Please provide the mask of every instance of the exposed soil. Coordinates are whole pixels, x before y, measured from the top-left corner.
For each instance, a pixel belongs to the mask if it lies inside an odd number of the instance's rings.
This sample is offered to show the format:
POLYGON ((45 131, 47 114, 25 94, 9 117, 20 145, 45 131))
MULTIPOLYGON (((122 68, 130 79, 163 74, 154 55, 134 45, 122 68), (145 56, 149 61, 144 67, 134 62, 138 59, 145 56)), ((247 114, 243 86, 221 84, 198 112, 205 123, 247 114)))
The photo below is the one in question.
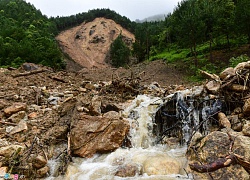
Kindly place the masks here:
POLYGON ((81 74, 82 79, 95 82, 102 81, 111 81, 113 79, 121 78, 131 76, 140 78, 140 83, 144 85, 156 82, 163 86, 187 84, 188 82, 186 72, 182 69, 172 65, 166 64, 160 60, 152 62, 145 62, 134 65, 128 68, 112 68, 106 61, 106 57, 109 51, 109 48, 111 44, 120 33, 122 34, 124 40, 128 46, 131 46, 135 36, 111 20, 103 18, 96 18, 93 22, 85 23, 60 33, 57 37, 57 39, 61 48, 67 57, 67 71, 74 72, 78 72, 77 75, 81 74))
POLYGON ((83 23, 81 25, 77 26, 65 31, 61 32, 56 38, 61 48, 64 52, 67 55, 73 60, 80 66, 86 68, 103 68, 109 66, 105 61, 107 55, 111 44, 117 37, 117 36, 121 34, 125 42, 130 47, 134 41, 134 35, 116 23, 112 20, 103 18, 96 18, 93 22, 83 23))
POLYGON ((158 61, 139 63, 141 64, 134 65, 130 68, 110 68, 110 67, 103 69, 90 69, 92 70, 83 69, 78 72, 82 74, 83 78, 87 80, 96 82, 97 81, 111 81, 109 80, 120 78, 132 76, 139 78, 140 78, 140 83, 143 85, 148 85, 154 82, 156 82, 160 85, 162 86, 177 85, 189 84, 188 79, 186 79, 187 75, 183 70, 178 68, 173 65, 169 65, 165 64, 162 60, 156 60, 158 61))

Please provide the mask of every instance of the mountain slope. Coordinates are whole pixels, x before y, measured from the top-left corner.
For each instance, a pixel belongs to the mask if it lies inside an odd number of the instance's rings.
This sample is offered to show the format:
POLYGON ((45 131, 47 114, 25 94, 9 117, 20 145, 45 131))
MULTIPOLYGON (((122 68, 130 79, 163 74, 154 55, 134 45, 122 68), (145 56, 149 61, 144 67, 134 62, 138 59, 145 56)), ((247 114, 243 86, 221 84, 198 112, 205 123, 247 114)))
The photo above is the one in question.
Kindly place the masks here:
POLYGON ((111 44, 117 37, 121 33, 124 38, 125 42, 130 46, 135 39, 134 35, 116 23, 112 20, 103 18, 96 18, 93 22, 83 23, 80 25, 65 31, 61 32, 56 38, 60 46, 64 53, 65 53, 73 60, 79 65, 84 68, 103 68, 109 66, 105 61, 107 55, 111 44))

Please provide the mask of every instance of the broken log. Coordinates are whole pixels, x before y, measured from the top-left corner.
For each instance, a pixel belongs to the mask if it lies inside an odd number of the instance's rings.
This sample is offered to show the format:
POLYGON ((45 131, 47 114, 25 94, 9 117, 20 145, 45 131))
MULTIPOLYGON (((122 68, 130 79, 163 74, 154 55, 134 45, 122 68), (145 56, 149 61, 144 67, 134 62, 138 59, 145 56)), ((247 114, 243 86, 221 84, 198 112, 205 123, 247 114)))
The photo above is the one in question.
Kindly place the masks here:
POLYGON ((23 76, 27 76, 40 73, 47 71, 46 69, 38 69, 40 70, 28 71, 30 72, 21 73, 13 75, 11 76, 14 78, 23 76))
POLYGON ((212 172, 217 170, 221 168, 228 167, 232 164, 238 163, 237 162, 236 158, 234 154, 232 154, 224 158, 220 158, 214 162, 210 163, 211 164, 207 164, 199 165, 198 163, 190 164, 189 165, 192 170, 202 173, 212 172))
POLYGON ((65 83, 67 82, 63 79, 57 76, 47 76, 53 80, 64 83, 65 83))
MULTIPOLYGON (((231 84, 239 78, 236 74, 233 78, 232 76, 232 79, 228 81, 224 84, 221 85, 221 89, 222 89, 227 86, 231 84)), ((243 72, 242 71, 241 76, 246 74, 250 71, 248 70, 247 70, 243 72)))
POLYGON ((211 74, 205 71, 201 70, 200 69, 200 73, 206 78, 214 80, 218 82, 220 82, 221 81, 219 76, 215 74, 211 74))
POLYGON ((0 120, 0 123, 3 124, 15 126, 17 126, 17 124, 3 121, 0 120))

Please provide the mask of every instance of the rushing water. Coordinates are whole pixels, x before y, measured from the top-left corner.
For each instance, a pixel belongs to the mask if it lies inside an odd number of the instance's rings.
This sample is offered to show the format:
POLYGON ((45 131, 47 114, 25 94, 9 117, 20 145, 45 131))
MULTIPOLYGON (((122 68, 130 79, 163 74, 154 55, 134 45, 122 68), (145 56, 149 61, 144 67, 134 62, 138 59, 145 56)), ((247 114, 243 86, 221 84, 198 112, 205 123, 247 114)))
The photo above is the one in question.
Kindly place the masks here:
MULTIPOLYGON (((55 178, 51 177, 47 179, 61 179, 84 180, 161 180, 191 179, 191 175, 187 175, 184 169, 187 167, 187 161, 185 157, 186 147, 181 147, 177 145, 172 149, 166 145, 156 144, 156 138, 153 134, 153 125, 155 114, 158 109, 163 102, 160 98, 152 98, 145 95, 140 95, 123 111, 123 117, 129 120, 131 129, 129 137, 132 147, 130 148, 120 148, 113 152, 108 154, 97 154, 90 158, 73 158, 73 161, 68 168, 67 174, 63 177, 59 177, 55 178), (118 169, 127 166, 133 167, 137 173, 134 177, 121 177, 115 176, 118 169)), ((50 161, 50 165, 53 173, 53 169, 55 165, 55 161, 50 161)), ((189 128, 187 124, 187 128, 189 128)))

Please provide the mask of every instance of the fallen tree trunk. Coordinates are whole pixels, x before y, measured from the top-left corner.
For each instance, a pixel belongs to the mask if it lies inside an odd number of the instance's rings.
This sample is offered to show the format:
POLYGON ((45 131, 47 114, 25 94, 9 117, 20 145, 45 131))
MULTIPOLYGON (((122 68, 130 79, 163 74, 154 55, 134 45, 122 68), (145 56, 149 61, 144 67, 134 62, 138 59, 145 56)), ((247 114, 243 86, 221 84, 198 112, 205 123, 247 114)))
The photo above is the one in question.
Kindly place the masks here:
POLYGON ((232 164, 233 164, 237 163, 236 158, 233 154, 230 155, 224 158, 220 158, 214 162, 213 163, 200 165, 198 163, 190 164, 189 165, 192 170, 202 173, 212 172, 217 170, 221 168, 228 167, 232 164))
POLYGON ((191 170, 202 173, 213 172, 221 168, 228 167, 232 164, 237 164, 241 165, 250 175, 250 162, 249 162, 243 159, 245 158, 241 156, 236 154, 230 154, 230 155, 224 158, 220 158, 214 162, 209 164, 203 164, 201 165, 197 163, 191 164, 189 164, 191 170))
POLYGON ((28 76, 29 75, 41 73, 46 71, 48 70, 42 69, 38 69, 40 70, 28 71, 30 72, 21 73, 13 75, 11 76, 14 78, 24 76, 28 76))

